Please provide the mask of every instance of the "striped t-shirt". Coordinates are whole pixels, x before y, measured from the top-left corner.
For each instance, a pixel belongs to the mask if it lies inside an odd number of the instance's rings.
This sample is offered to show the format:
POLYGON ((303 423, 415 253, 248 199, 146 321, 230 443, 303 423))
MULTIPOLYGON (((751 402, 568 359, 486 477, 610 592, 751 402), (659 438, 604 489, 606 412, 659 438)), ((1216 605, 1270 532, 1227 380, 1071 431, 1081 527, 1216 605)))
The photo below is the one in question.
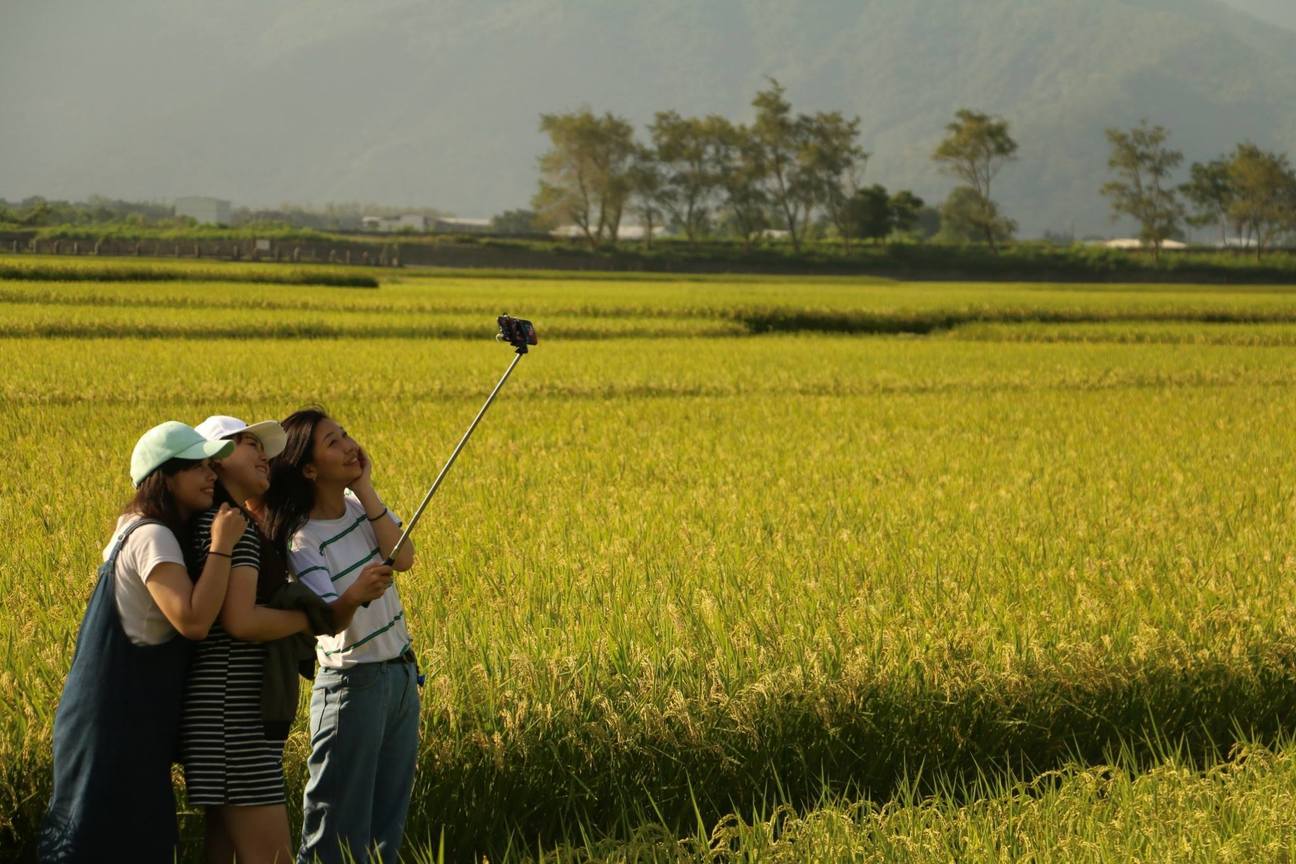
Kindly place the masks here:
MULTIPOLYGON (((249 567, 260 570, 260 541, 254 524, 249 517, 246 528, 231 553, 230 569, 241 567, 249 567)), ((211 528, 219 509, 218 505, 205 511, 196 518, 193 528, 193 546, 195 554, 195 571, 200 574, 205 567, 211 542, 211 528)))
MULTIPOLYGON (((328 602, 335 600, 352 584, 366 566, 383 561, 375 534, 359 501, 348 491, 345 498, 345 515, 337 519, 311 519, 292 536, 289 545, 290 566, 297 578, 328 602)), ((411 643, 398 593, 394 585, 368 606, 358 608, 348 628, 333 636, 317 636, 316 652, 319 665, 329 668, 346 668, 361 663, 388 660, 400 656, 411 643)), ((390 512, 387 517, 400 524, 390 512)))

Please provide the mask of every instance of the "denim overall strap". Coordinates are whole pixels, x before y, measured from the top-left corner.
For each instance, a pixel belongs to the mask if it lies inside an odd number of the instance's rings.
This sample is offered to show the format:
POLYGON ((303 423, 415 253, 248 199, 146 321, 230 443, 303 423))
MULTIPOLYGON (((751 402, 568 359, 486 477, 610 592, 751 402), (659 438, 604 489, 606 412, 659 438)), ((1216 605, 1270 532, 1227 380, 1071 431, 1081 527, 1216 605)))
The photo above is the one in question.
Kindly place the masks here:
POLYGON ((169 767, 176 753, 183 689, 193 644, 177 635, 160 645, 135 645, 125 633, 116 605, 116 562, 127 539, 140 526, 157 522, 142 519, 126 527, 98 574, 98 580, 79 630, 71 666, 55 717, 53 741, 54 773, 53 794, 38 839, 40 861, 65 862, 116 860, 172 862, 178 837, 169 767))

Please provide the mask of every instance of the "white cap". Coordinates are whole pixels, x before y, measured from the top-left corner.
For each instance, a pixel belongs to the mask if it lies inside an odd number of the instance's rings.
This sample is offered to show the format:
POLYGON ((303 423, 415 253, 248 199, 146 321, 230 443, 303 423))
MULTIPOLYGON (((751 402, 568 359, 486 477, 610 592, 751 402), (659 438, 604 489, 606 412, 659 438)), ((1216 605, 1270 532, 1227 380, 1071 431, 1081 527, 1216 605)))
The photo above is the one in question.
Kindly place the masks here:
POLYGON ((264 421, 249 425, 243 421, 233 417, 222 415, 215 415, 209 417, 193 428, 205 438, 213 441, 231 439, 241 433, 251 434, 260 440, 267 458, 272 458, 282 453, 286 445, 286 432, 278 421, 264 421))

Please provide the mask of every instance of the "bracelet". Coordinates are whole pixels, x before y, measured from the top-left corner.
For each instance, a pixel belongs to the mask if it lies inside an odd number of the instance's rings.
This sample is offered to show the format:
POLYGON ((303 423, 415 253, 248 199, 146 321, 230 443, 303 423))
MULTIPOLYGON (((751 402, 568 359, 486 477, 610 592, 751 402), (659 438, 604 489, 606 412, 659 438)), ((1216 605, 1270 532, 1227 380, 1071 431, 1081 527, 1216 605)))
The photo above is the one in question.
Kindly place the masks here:
POLYGON ((216 555, 232 559, 232 554, 209 549, 207 553, 209 555, 216 555))
POLYGON ((384 506, 383 510, 377 515, 373 517, 366 516, 369 522, 375 522, 381 519, 385 515, 389 512, 388 508, 384 506))

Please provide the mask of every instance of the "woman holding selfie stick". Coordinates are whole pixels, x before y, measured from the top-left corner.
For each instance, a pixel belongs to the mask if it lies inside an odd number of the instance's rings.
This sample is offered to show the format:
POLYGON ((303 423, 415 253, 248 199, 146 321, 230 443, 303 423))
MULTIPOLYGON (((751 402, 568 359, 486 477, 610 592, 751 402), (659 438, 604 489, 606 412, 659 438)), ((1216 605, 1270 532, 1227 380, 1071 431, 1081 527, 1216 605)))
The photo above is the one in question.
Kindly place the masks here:
MULTIPOLYGON (((298 861, 397 861, 413 782, 419 719, 418 675, 401 600, 391 581, 392 568, 383 563, 400 537, 399 523, 373 490, 371 461, 353 438, 321 409, 305 409, 283 420, 287 441, 283 453, 272 463, 271 486, 264 500, 272 541, 287 545, 291 568, 301 582, 332 603, 358 579, 380 577, 385 591, 369 605, 356 610, 348 628, 333 636, 316 637, 317 674, 310 704, 311 755, 303 805, 303 829, 298 861)), ((394 562, 394 570, 407 571, 413 564, 413 548, 406 542, 394 562)))

